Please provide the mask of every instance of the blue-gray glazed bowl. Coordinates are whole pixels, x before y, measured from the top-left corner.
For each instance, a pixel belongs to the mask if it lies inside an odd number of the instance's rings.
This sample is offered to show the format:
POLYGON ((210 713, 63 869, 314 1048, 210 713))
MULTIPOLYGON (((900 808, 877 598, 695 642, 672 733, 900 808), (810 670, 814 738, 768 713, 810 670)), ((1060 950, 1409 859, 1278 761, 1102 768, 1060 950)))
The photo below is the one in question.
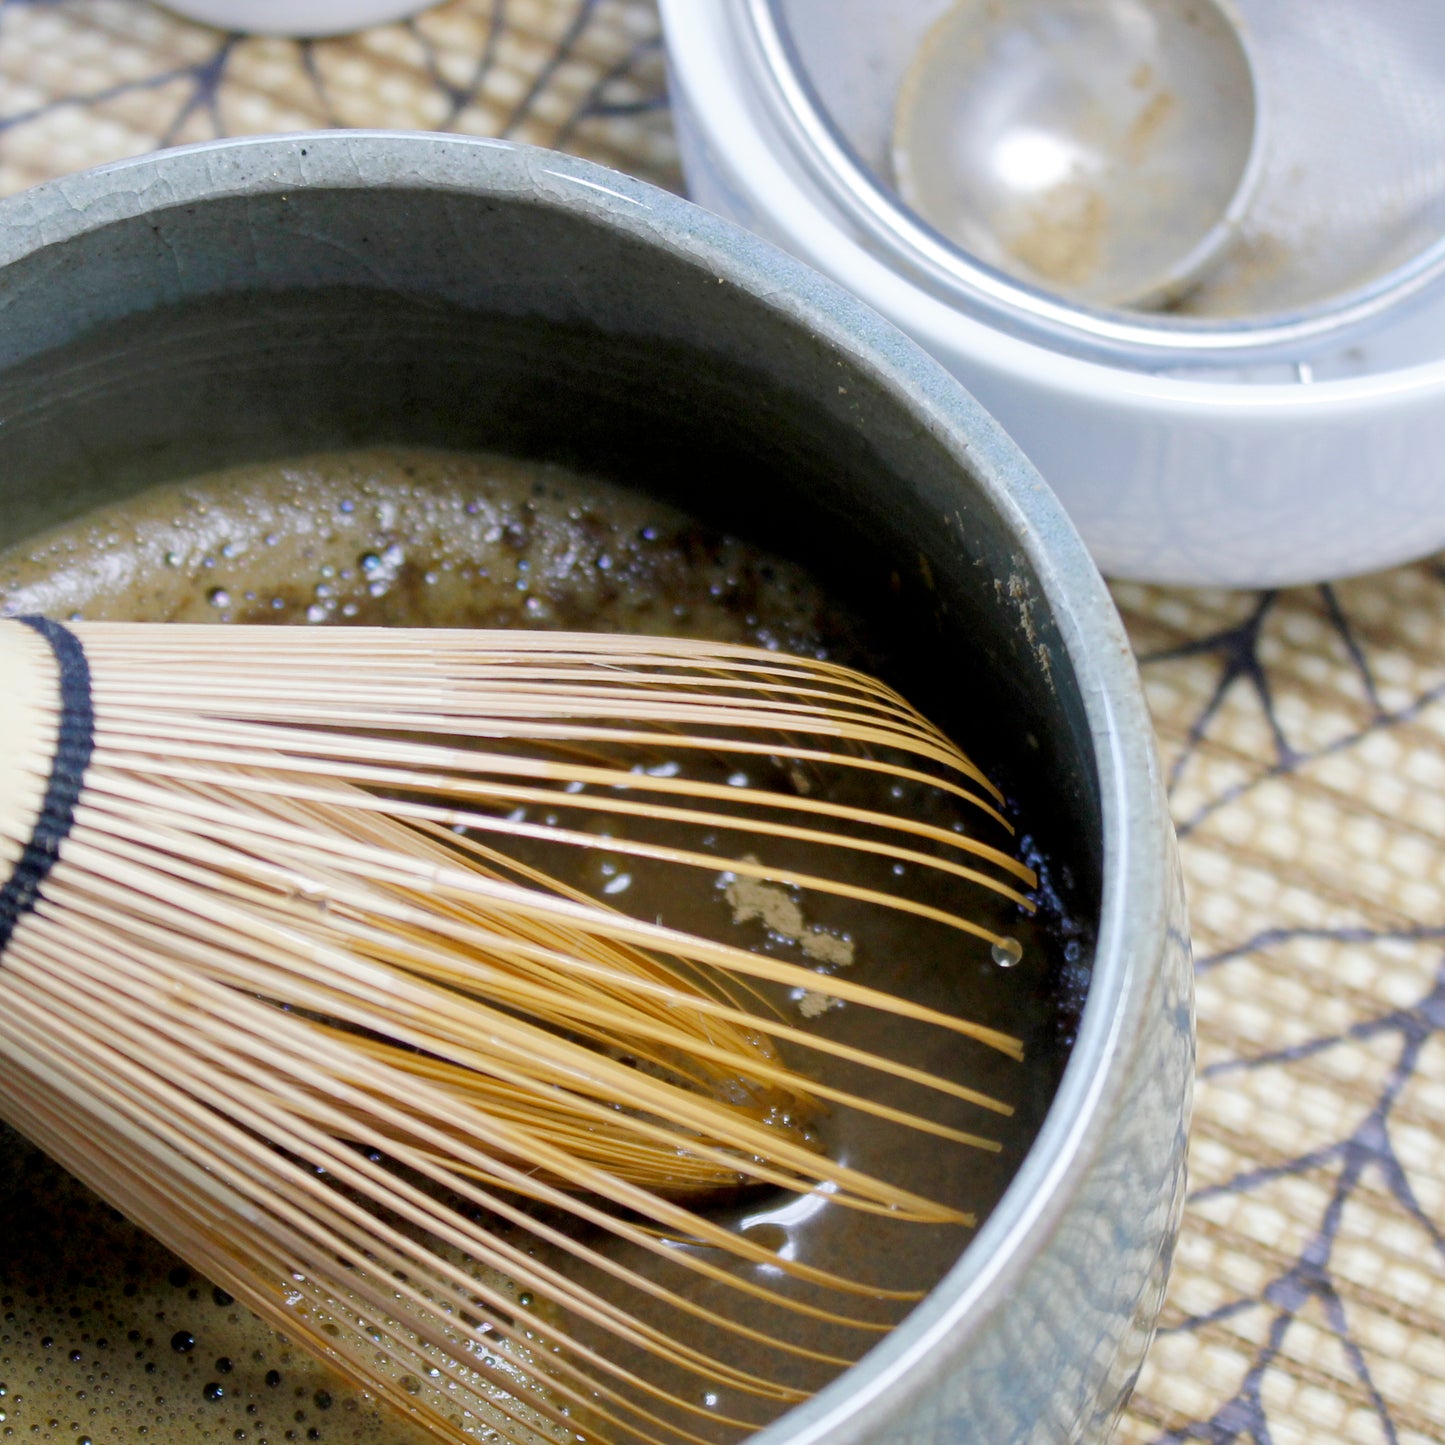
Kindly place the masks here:
POLYGON ((827 1388, 758 1435, 759 1444, 1103 1441, 1138 1371, 1160 1300, 1181 1205, 1192 1050, 1190 969, 1177 858, 1135 665, 1113 603, 1065 514, 1023 455, 953 379, 877 315, 782 252, 672 195, 572 158, 504 143, 439 135, 344 132, 219 142, 145 157, 49 183, 0 204, 0 543, 153 481, 244 459, 378 440, 474 445, 569 460, 654 488, 820 566, 863 605, 886 596, 906 621, 899 651, 931 710, 972 703, 991 723, 1022 790, 1046 801, 1071 850, 1074 895, 1097 922, 1091 975, 1072 1053, 1042 1127, 1012 1183, 956 1264, 903 1324, 827 1388))

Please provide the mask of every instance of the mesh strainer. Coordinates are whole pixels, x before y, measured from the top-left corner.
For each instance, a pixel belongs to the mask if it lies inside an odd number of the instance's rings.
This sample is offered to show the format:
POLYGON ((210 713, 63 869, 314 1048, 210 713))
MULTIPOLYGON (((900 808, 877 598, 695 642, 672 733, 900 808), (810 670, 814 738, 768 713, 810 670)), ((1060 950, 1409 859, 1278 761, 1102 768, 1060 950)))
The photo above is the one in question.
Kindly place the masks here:
POLYGON ((906 252, 919 275, 941 295, 1024 335, 1036 329, 1080 350, 1226 356, 1247 350, 1300 359, 1317 338, 1369 323, 1445 272, 1445 9, 1437 0, 1223 0, 1247 42, 1256 73, 1262 145, 1259 175, 1235 245, 1193 292, 1166 312, 1091 309, 1011 279, 940 237, 908 210, 891 187, 888 157, 895 102, 914 52, 954 0, 749 0, 748 6, 772 73, 819 163, 817 174, 877 244, 906 252))
POLYGON ((1250 319, 1327 307, 1351 293, 1377 287, 1384 301, 1423 267, 1440 262, 1445 226, 1445 7, 1436 0, 1233 0, 1250 42, 1258 75, 1263 133, 1263 171, 1241 229, 1240 243, 1183 308, 1196 315, 1250 319))
POLYGON ((898 192, 917 215, 974 257, 1043 290, 1088 306, 1155 310, 1189 292, 1237 239, 1238 223, 1258 177, 1255 83, 1239 26, 1216 0, 967 0, 958 0, 916 52, 895 102, 891 174, 898 192))

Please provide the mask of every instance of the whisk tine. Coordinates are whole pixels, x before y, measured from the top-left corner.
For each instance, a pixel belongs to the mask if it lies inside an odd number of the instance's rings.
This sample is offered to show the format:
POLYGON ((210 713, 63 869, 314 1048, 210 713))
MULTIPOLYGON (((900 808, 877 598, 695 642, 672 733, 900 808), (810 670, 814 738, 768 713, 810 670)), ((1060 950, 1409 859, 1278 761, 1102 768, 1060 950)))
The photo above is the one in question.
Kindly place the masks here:
POLYGON ((952 901, 959 889, 1026 912, 1035 875, 1007 849, 1001 794, 946 737, 885 685, 832 663, 686 640, 537 633, 327 632, 75 624, 83 662, 57 629, 0 625, 0 673, 18 700, 1 721, 0 870, 13 930, 0 945, 0 1112, 119 1207, 255 1310, 447 1441, 487 1427, 503 1436, 712 1442, 719 1428, 749 1429, 752 1399, 776 1410, 808 1390, 729 1356, 730 1340, 825 1371, 842 1368, 917 1292, 785 1257, 696 1204, 710 1194, 764 1186, 816 1196, 891 1229, 968 1226, 969 1212, 829 1158, 812 1133, 826 1110, 850 1110, 964 1149, 997 1152, 998 1141, 903 1095, 875 1098, 873 1079, 997 1118, 1011 1112, 1005 1099, 794 1020, 778 999, 819 994, 1019 1060, 1023 1045, 1001 1030, 844 977, 620 911, 538 862, 596 851, 688 877, 913 917, 988 947, 1018 946, 952 901), (62 765, 78 664, 94 716, 69 803, 55 806, 62 765), (855 868, 916 873, 921 897, 847 875, 855 868), (704 1406, 666 1370, 737 1396, 736 1408, 704 1406), (519 1316, 516 1290, 546 1301, 546 1316, 519 1316), (796 1320, 822 1326, 824 1343, 798 1340, 796 1320))

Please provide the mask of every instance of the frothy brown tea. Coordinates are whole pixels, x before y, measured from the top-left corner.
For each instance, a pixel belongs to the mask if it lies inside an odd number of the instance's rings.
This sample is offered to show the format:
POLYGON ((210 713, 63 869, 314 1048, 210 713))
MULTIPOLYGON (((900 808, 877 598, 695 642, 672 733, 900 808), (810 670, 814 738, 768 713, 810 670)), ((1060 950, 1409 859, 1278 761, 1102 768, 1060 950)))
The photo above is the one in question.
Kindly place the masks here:
MULTIPOLYGON (((0 611, 146 620, 558 628, 688 634, 871 665, 888 650, 795 565, 710 531, 659 503, 556 468, 493 457, 382 449, 241 469, 154 491, 0 554, 0 611)), ((416 1434, 340 1383, 113 1213, 8 1131, 0 1134, 0 1299, 0 1431, 46 1441, 334 1440, 402 1445, 416 1434)), ((960 1169, 948 1152, 916 1147, 905 1160, 887 1130, 855 1117, 828 1119, 824 1131, 833 1156, 986 1214, 1037 1128, 1058 1071, 1052 1060, 1026 1071, 995 1059, 950 1056, 947 1041, 873 1037, 868 1019, 831 1006, 825 983, 830 968, 975 1016, 1034 1041, 1051 1035, 1050 946, 1020 918, 1007 924, 1023 943, 1022 960, 974 954, 936 965, 933 941, 895 923, 873 924, 776 890, 742 888, 721 866, 717 881, 668 921, 723 935, 818 968, 820 988, 782 1003, 822 1030, 969 1079, 1018 1103, 998 1154, 960 1169)), ((874 1240, 858 1220, 809 1200, 753 1196, 717 1204, 718 1215, 789 1256, 896 1284, 929 1284, 953 1261, 967 1236, 944 1227, 874 1240)), ((652 878, 624 875, 602 848, 578 867, 580 883, 645 916, 670 905, 652 878)), ((719 1411, 739 1406, 717 1391, 719 1411)))

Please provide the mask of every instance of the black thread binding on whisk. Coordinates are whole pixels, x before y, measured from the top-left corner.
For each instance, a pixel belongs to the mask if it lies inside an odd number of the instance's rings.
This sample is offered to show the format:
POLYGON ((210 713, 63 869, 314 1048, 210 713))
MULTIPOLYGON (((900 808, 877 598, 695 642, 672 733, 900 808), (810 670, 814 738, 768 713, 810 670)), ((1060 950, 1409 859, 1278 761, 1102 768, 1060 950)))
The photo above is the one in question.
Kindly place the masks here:
POLYGON ((42 884, 58 859, 58 849, 70 831, 94 745, 94 718, 89 667, 82 646, 72 632, 47 618, 27 616, 11 619, 26 624, 47 640, 58 661, 62 711, 57 745, 40 813, 33 834, 8 882, 0 890, 0 955, 4 950, 19 920, 34 906, 42 884))

